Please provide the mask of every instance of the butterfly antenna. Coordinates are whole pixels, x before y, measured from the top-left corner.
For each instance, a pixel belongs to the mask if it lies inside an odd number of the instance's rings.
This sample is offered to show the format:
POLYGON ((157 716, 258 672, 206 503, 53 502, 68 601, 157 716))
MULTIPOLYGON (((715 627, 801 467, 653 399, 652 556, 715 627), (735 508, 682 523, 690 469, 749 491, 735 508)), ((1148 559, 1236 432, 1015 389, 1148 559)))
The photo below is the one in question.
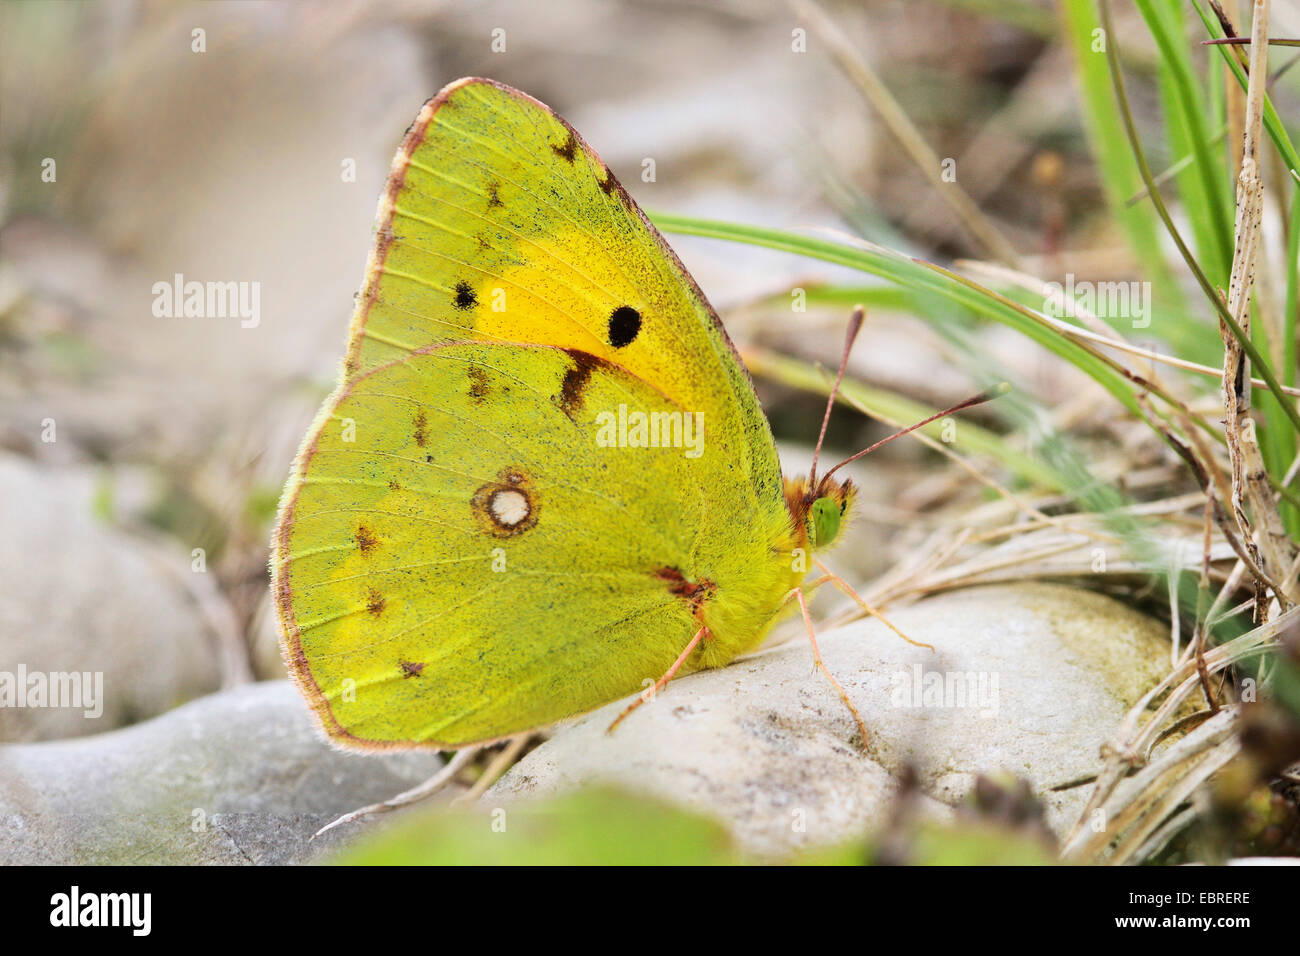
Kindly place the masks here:
POLYGON ((845 465, 864 456, 895 439, 914 431, 949 415, 990 401, 1010 391, 1010 385, 1004 382, 994 387, 969 398, 943 411, 937 413, 919 422, 886 437, 863 450, 843 460, 828 471, 826 477, 845 465))
POLYGON ((816 487, 816 474, 818 461, 837 394, 846 370, 847 363, 851 349, 860 330, 865 316, 865 308, 861 305, 856 305, 851 316, 846 335, 844 348, 836 379, 829 394, 826 408, 817 443, 814 452, 808 481, 809 487, 816 487))

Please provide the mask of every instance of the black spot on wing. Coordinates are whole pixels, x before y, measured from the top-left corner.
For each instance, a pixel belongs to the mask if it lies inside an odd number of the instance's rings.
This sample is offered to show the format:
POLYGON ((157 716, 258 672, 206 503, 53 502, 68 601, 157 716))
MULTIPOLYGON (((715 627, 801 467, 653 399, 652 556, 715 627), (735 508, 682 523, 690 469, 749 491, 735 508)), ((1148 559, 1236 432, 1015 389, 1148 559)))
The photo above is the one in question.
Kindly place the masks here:
POLYGON ((622 348, 634 341, 639 333, 642 322, 640 313, 635 309, 629 306, 620 306, 611 313, 608 324, 609 341, 614 348, 622 348))
POLYGON ((456 308, 462 310, 471 310, 477 303, 477 297, 472 287, 463 280, 456 285, 456 294, 453 301, 456 308))

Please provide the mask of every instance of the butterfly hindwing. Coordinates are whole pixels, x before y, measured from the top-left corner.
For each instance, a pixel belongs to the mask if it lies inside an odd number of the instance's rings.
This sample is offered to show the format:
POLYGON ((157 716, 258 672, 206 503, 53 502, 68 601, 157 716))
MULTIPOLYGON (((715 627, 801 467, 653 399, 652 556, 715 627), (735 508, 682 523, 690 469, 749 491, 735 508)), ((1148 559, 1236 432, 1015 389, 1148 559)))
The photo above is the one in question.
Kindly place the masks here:
MULTIPOLYGON (((623 406, 684 421, 680 407, 618 366, 556 348, 475 343, 432 348, 354 378, 321 420, 299 463, 300 481, 285 506, 276 558, 283 566, 279 596, 290 666, 330 732, 360 744, 425 744, 448 747, 540 726, 638 690, 670 665, 697 627, 691 604, 672 588, 671 574, 700 560, 709 503, 696 489, 729 487, 724 461, 716 456, 689 457, 690 447, 622 447, 604 412, 623 406)), ((736 552, 736 570, 755 557, 736 552)))

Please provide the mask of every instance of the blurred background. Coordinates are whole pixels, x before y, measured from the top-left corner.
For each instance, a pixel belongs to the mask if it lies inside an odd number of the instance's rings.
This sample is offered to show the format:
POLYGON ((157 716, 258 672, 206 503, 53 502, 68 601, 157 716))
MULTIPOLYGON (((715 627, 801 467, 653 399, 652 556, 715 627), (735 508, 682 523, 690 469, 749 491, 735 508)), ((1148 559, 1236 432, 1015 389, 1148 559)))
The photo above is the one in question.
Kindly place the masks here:
MULTIPOLYGON (((1179 611, 1180 570, 1204 560, 1200 587, 1219 586, 1215 640, 1249 629, 1255 592, 1218 526, 1211 540, 1204 497, 1168 435, 1202 429, 1215 446, 1196 453, 1226 473, 1215 371, 1224 354, 1215 318, 1155 216, 1120 120, 1093 3, 1080 0, 821 0, 639 0, 304 2, 7 2, 0 5, 0 631, 0 668, 104 672, 104 717, 90 722, 70 709, 0 708, 0 742, 50 741, 134 724, 221 688, 284 676, 267 588, 267 543, 282 485, 301 437, 336 377, 381 190, 397 143, 425 100, 461 75, 489 76, 526 91, 567 117, 666 232, 748 359, 790 472, 806 467, 851 306, 865 301, 868 320, 849 367, 854 386, 832 424, 828 457, 849 452, 997 380, 1012 382, 1014 396, 961 417, 958 464, 942 442, 899 441, 855 467, 866 494, 836 565, 883 604, 977 583, 1056 579, 1119 596, 1174 635, 1170 662, 1160 638, 1152 673, 1162 673, 1206 622, 1193 594, 1179 611), (1044 310, 1043 282, 1147 282, 1147 325, 1086 316, 1075 324, 1205 366, 1200 372, 1163 370, 1128 352, 1108 352, 1176 396, 1161 419, 1141 420, 1149 395, 1060 336, 1052 339, 1007 302, 1044 310), (177 278, 256 285, 257 319, 156 315, 156 285, 177 278), (678 233, 705 219, 742 223, 860 250, 865 271, 746 243, 678 233), (938 278, 879 248, 955 270, 938 278)), ((1202 46, 1204 4, 1118 0, 1109 38, 1147 158, 1213 284, 1226 287, 1233 243, 1232 84, 1217 51, 1202 46)), ((1281 770, 1300 756, 1300 677, 1292 708, 1244 743, 1258 758, 1214 805, 1243 846, 1278 819, 1270 847, 1300 846, 1299 774, 1281 770)), ((1294 385, 1300 215, 1286 163, 1270 150, 1257 303, 1282 383, 1294 385)), ((1268 470, 1280 490, 1294 479, 1295 435, 1280 407, 1259 401, 1268 470)), ((1300 78, 1287 49, 1272 56, 1269 90, 1285 128, 1295 129, 1300 78)), ((1300 35, 1300 6, 1272 4, 1272 35, 1300 35)), ((1278 490, 1291 547, 1300 537, 1300 498, 1278 490)), ((1242 658, 1226 654, 1214 664, 1223 688, 1242 658)))
MULTIPOLYGON (((0 541, 0 659, 38 661, 47 669, 104 669, 115 711, 95 729, 143 718, 222 683, 281 673, 266 593, 266 542, 280 488, 299 440, 335 375, 370 240, 375 204, 397 142, 422 102, 460 75, 487 75, 528 91, 569 118, 646 208, 780 227, 837 227, 931 257, 980 254, 803 20, 778 2, 188 2, 107 1, 0 5, 0 503, 7 532, 0 541), (260 320, 155 317, 153 285, 180 273, 188 279, 259 283, 260 320), (654 182, 642 180, 644 159, 654 159, 654 182)), ((937 150, 957 159, 963 184, 1027 255, 1050 255, 1075 244, 1095 258, 1109 255, 1097 184, 1085 152, 1066 53, 1055 41, 1049 3, 830 3, 825 9, 851 44, 872 62, 937 150)), ((849 304, 791 312, 789 290, 846 277, 846 270, 747 246, 679 236, 671 240, 736 336, 834 362, 849 304)), ((973 379, 947 359, 943 337, 910 315, 873 309, 854 366, 863 379, 932 404, 964 397, 973 379)), ((807 446, 815 436, 820 398, 760 381, 780 437, 807 446)), ((893 533, 895 492, 912 483, 915 448, 878 475, 879 536, 893 533)), ((87 723, 48 712, 0 730, 5 740, 84 732, 87 723)), ((1004 335, 1005 357, 1032 377, 1043 361, 1031 346, 1004 335)), ((847 449, 874 433, 845 412, 832 437, 847 449)), ((864 571, 880 571, 891 553, 879 546, 864 558, 864 571)), ((1043 373, 1042 388, 1067 384, 1043 373)))
MULTIPOLYGON (((790 4, 773 0, 598 2, 182 2, 106 0, 102 2, 9 2, 0 6, 0 515, 0 664, 105 672, 106 717, 92 724, 65 710, 0 710, 0 741, 51 739, 131 724, 223 686, 283 676, 266 586, 267 537, 290 459, 336 373, 370 241, 375 205, 397 143, 424 101, 458 76, 485 75, 527 91, 567 117, 648 210, 869 242, 934 262, 974 268, 984 282, 1038 292, 1015 277, 1167 281, 1136 245, 1120 176, 1102 169, 1119 130, 1096 120, 1111 91, 1093 85, 1104 60, 1077 68, 1088 35, 1076 3, 927 0, 790 4), (185 279, 257 284, 258 320, 156 316, 154 285, 185 279), (917 136, 975 210, 968 217, 944 197, 905 135, 917 136)), ((1201 507, 1176 455, 1074 364, 1007 327, 846 268, 754 245, 668 235, 749 359, 790 471, 804 465, 820 419, 825 383, 807 363, 835 364, 852 302, 868 301, 868 320, 850 371, 900 416, 956 402, 991 380, 1011 379, 1021 404, 966 416, 1006 440, 990 457, 1023 484, 1039 457, 1068 473, 1043 436, 1069 434, 1078 484, 1166 502, 1172 528, 1199 543, 1201 507)), ((942 528, 995 496, 919 443, 901 441, 858 467, 867 502, 842 561, 863 582, 895 568, 942 528)), ((1170 103, 1157 44, 1132 3, 1113 4, 1131 102, 1155 169, 1178 173, 1178 143, 1158 126, 1170 103)), ((1194 323, 1156 322, 1140 343, 1213 365, 1223 350, 1203 304, 1194 323)), ((886 433, 886 425, 844 409, 831 428, 833 452, 849 452, 886 433)), ((1270 93, 1289 121, 1300 74, 1280 58, 1270 93)), ((1189 13, 1187 63, 1208 77, 1212 70, 1189 13)), ((1273 35, 1300 33, 1297 6, 1275 3, 1273 35)), ((1261 270, 1292 286, 1276 235, 1261 270)), ((1150 600, 1145 578, 1111 578, 1105 585, 1150 600)), ((1087 549, 1075 565, 1025 575, 1087 572, 1087 549)), ((1213 397, 1212 377, 1194 395, 1213 397)))

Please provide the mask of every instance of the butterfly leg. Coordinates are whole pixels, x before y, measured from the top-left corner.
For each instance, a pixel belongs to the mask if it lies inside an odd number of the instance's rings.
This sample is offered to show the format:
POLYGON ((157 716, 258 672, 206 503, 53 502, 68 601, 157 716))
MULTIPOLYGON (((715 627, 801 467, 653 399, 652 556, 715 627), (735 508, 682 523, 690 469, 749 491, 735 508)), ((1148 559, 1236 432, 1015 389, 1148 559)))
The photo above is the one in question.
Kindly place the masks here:
MULTIPOLYGON (((389 811, 410 805, 433 795, 450 783, 484 748, 476 744, 457 750, 444 766, 425 782, 384 801, 368 805, 340 816, 314 833, 312 840, 330 830, 360 818, 389 811)), ((524 735, 521 740, 532 735, 524 735)))
POLYGON ((864 750, 869 739, 865 723, 858 710, 836 678, 832 675, 821 657, 807 601, 802 588, 796 588, 795 592, 808 633, 816 667, 822 671, 852 715, 856 722, 861 736, 862 746, 864 750))
POLYGON ((782 608, 795 598, 798 593, 803 592, 805 596, 809 595, 822 585, 829 582, 833 576, 829 574, 825 574, 810 583, 806 583, 790 590, 783 598, 779 606, 782 608))
POLYGON ((660 679, 650 688, 638 695, 634 701, 626 707, 607 729, 607 733, 611 733, 627 716, 665 687, 668 682, 672 679, 699 643, 709 635, 708 626, 702 625, 683 651, 676 660, 660 679))
POLYGON ((830 571, 820 560, 814 558, 814 562, 824 575, 813 584, 818 584, 828 581, 832 583, 840 590, 855 601, 867 614, 878 619, 901 638, 910 644, 936 651, 933 645, 911 639, 877 610, 870 605, 844 580, 830 571))

